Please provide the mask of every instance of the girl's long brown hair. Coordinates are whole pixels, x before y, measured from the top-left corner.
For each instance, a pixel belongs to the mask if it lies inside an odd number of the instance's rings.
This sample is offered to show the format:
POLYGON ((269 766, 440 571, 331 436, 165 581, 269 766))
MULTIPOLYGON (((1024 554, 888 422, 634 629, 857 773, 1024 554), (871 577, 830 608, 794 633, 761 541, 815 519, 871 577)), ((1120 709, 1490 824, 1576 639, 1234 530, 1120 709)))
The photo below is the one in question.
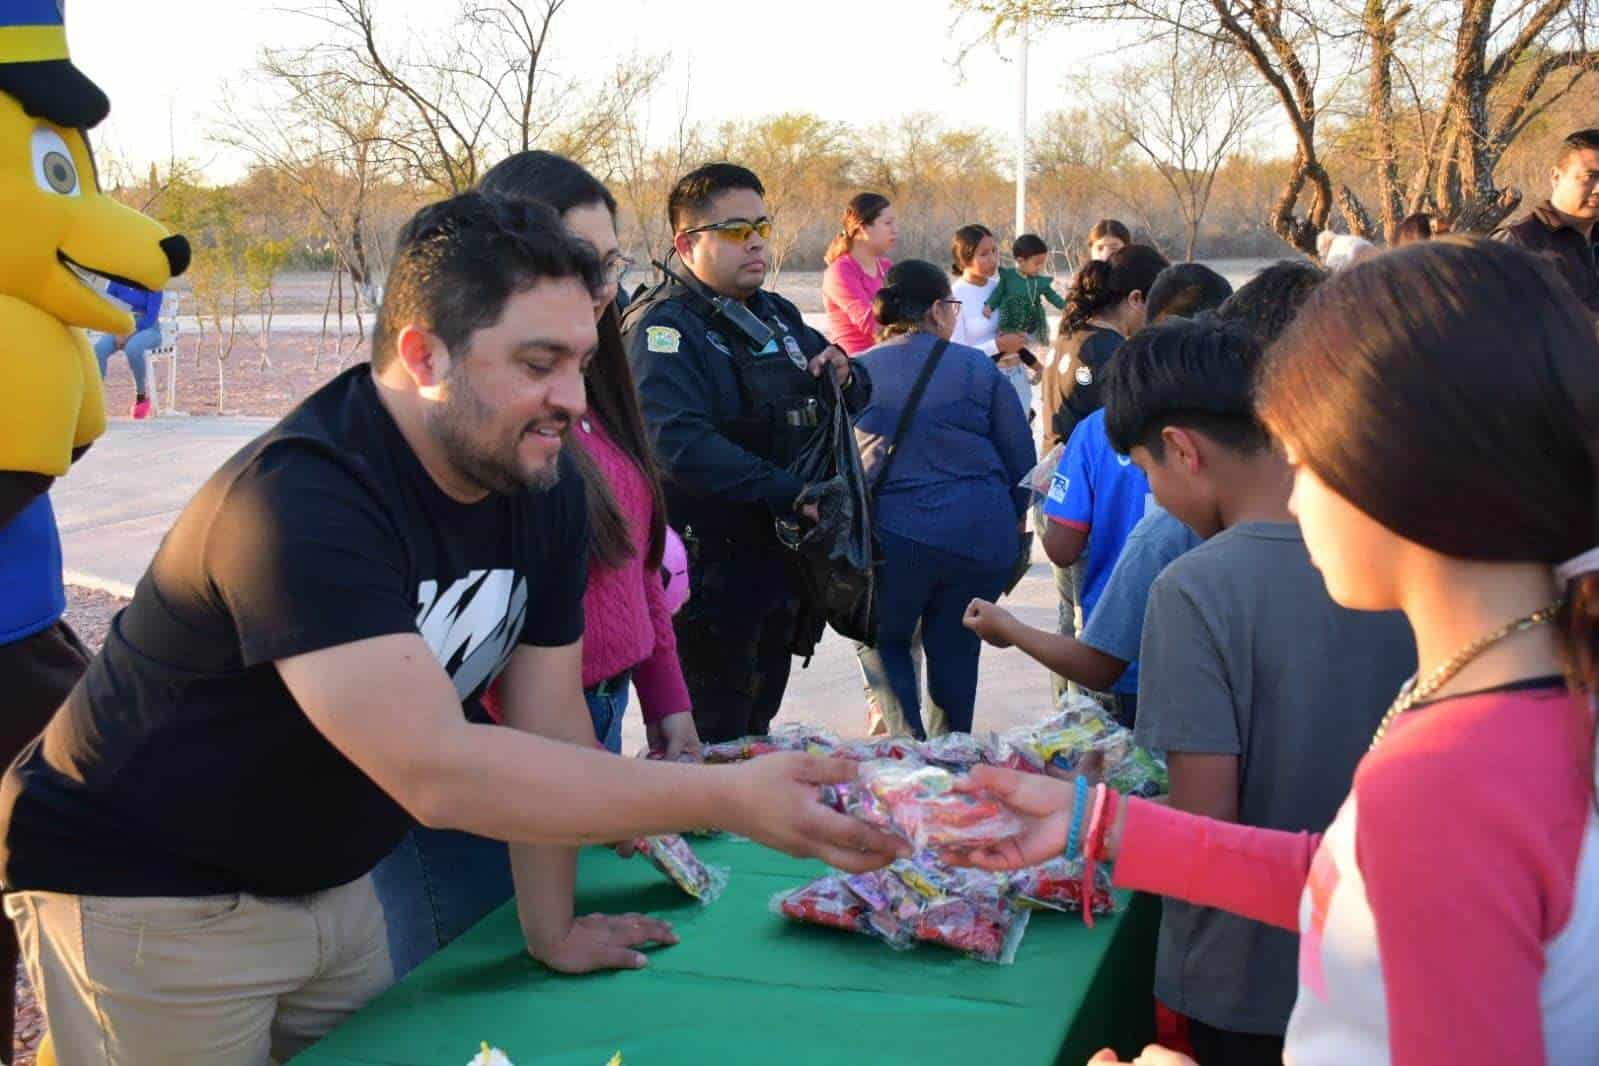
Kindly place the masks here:
MULTIPOLYGON (((653 496, 646 565, 652 569, 659 568, 665 549, 666 510, 661 470, 645 429, 634 381, 622 339, 619 315, 613 302, 598 320, 598 346, 585 384, 590 411, 643 474, 653 496)), ((562 214, 575 207, 602 204, 615 221, 617 205, 613 195, 581 165, 556 153, 535 150, 516 153, 489 169, 479 184, 482 191, 503 197, 543 202, 562 214)), ((591 561, 605 568, 617 568, 635 555, 632 533, 603 474, 582 444, 580 430, 566 435, 570 453, 585 484, 591 561)))
MULTIPOLYGON (((1444 555, 1473 560, 1559 564, 1599 543, 1599 337, 1568 286, 1544 260, 1505 244, 1456 236, 1411 244, 1353 268, 1320 286, 1271 350, 1257 392, 1262 421, 1331 489, 1396 534, 1444 555)), ((1591 695, 1599 691, 1599 574, 1586 574, 1569 582, 1559 623, 1570 683, 1591 695)))

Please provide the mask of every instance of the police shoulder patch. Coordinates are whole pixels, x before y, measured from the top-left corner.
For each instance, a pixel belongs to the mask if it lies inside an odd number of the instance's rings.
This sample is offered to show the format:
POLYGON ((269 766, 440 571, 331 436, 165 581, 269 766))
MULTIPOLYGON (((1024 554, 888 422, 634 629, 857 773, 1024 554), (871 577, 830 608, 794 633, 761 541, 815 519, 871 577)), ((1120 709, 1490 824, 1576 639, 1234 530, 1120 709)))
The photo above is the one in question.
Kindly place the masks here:
POLYGON ((647 350, 653 353, 676 353, 680 350, 681 340, 681 334, 679 330, 666 326, 648 326, 646 330, 646 340, 647 350))

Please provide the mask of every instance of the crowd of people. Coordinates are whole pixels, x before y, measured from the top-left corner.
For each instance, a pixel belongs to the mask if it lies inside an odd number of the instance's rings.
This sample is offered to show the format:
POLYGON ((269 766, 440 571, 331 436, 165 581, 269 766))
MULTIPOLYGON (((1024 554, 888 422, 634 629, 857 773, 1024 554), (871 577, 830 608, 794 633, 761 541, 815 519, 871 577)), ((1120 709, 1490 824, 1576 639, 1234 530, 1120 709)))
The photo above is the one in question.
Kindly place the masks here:
POLYGON ((887 864, 904 844, 817 803, 817 786, 849 780, 854 766, 800 753, 703 767, 700 746, 766 732, 781 709, 792 662, 818 626, 778 526, 817 524, 823 504, 793 462, 842 404, 855 428, 877 545, 877 636, 859 649, 876 728, 920 737, 974 729, 982 644, 1018 647, 1046 669, 1055 693, 1094 697, 1170 766, 1165 801, 1122 800, 1102 784, 979 768, 962 787, 990 789, 1028 825, 1023 835, 951 857, 997 870, 1071 853, 1115 858, 1117 883, 1165 895, 1154 986, 1169 1042, 1203 1064, 1581 1062, 1599 1045, 1599 854, 1593 700, 1599 667, 1599 270, 1599 131, 1580 131, 1552 158, 1551 197, 1494 240, 1441 237, 1441 219, 1406 219, 1393 250, 1334 236, 1323 259, 1272 265, 1237 288, 1201 263, 1172 263, 1113 219, 1087 233, 1085 263, 1057 286, 1041 238, 1017 233, 1004 266, 994 230, 974 222, 953 233, 951 267, 893 257, 898 223, 889 198, 864 192, 847 204, 823 284, 827 334, 765 285, 773 222, 759 175, 733 163, 706 164, 679 179, 665 207, 673 235, 662 284, 624 299, 616 198, 576 162, 535 150, 499 162, 473 191, 424 207, 400 234, 367 364, 347 369, 220 468, 186 506, 81 679, 61 672, 55 710, 0 783, 0 858, 6 905, 62 1061, 262 1063, 300 1049, 513 895, 530 954, 561 973, 644 966, 643 945, 676 941, 668 923, 642 915, 574 914, 576 847, 714 826, 852 871, 887 864), (1060 624, 1034 629, 995 603, 1031 561, 1032 531, 1054 568, 1060 624), (616 758, 635 693, 652 759, 616 758), (677 548, 687 555, 689 597, 674 614, 662 563, 677 548), (1052 480, 1034 492, 1040 440, 1052 480))

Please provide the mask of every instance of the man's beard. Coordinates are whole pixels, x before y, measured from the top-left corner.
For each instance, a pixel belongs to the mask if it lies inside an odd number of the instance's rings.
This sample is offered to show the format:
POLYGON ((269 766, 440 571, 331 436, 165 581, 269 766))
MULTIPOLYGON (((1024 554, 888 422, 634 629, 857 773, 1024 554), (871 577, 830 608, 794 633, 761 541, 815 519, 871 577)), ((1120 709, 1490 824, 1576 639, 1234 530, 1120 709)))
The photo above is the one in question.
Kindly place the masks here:
POLYGON ((518 456, 521 436, 501 445, 482 439, 476 428, 491 425, 493 412, 480 398, 460 370, 456 368, 447 379, 447 393, 444 402, 430 408, 426 416, 427 428, 442 448, 449 462, 463 475, 487 491, 504 495, 512 495, 525 490, 544 491, 557 485, 560 474, 558 457, 538 469, 528 470, 518 456))

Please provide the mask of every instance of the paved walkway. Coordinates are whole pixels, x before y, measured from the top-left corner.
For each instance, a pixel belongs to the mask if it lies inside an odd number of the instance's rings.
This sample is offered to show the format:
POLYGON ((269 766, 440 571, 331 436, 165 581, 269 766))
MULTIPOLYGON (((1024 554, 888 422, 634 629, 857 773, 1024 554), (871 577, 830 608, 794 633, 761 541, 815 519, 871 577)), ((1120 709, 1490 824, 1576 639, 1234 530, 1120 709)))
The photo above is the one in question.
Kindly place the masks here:
MULTIPOLYGON (((197 417, 134 421, 113 419, 108 432, 51 492, 61 527, 68 582, 129 596, 176 516, 200 484, 229 456, 272 424, 268 419, 197 417)), ((796 665, 781 717, 815 722, 854 736, 863 731, 864 705, 860 676, 852 644, 829 631, 807 670, 796 665)), ((1037 720, 1048 712, 1049 691, 1046 673, 1018 651, 985 649, 981 666, 976 721, 979 732, 1037 720)), ((1035 551, 1035 566, 1006 604, 1033 625, 1053 625, 1055 589, 1040 549, 1035 551)), ((643 745, 642 722, 636 712, 628 716, 624 735, 627 751, 643 745)))

